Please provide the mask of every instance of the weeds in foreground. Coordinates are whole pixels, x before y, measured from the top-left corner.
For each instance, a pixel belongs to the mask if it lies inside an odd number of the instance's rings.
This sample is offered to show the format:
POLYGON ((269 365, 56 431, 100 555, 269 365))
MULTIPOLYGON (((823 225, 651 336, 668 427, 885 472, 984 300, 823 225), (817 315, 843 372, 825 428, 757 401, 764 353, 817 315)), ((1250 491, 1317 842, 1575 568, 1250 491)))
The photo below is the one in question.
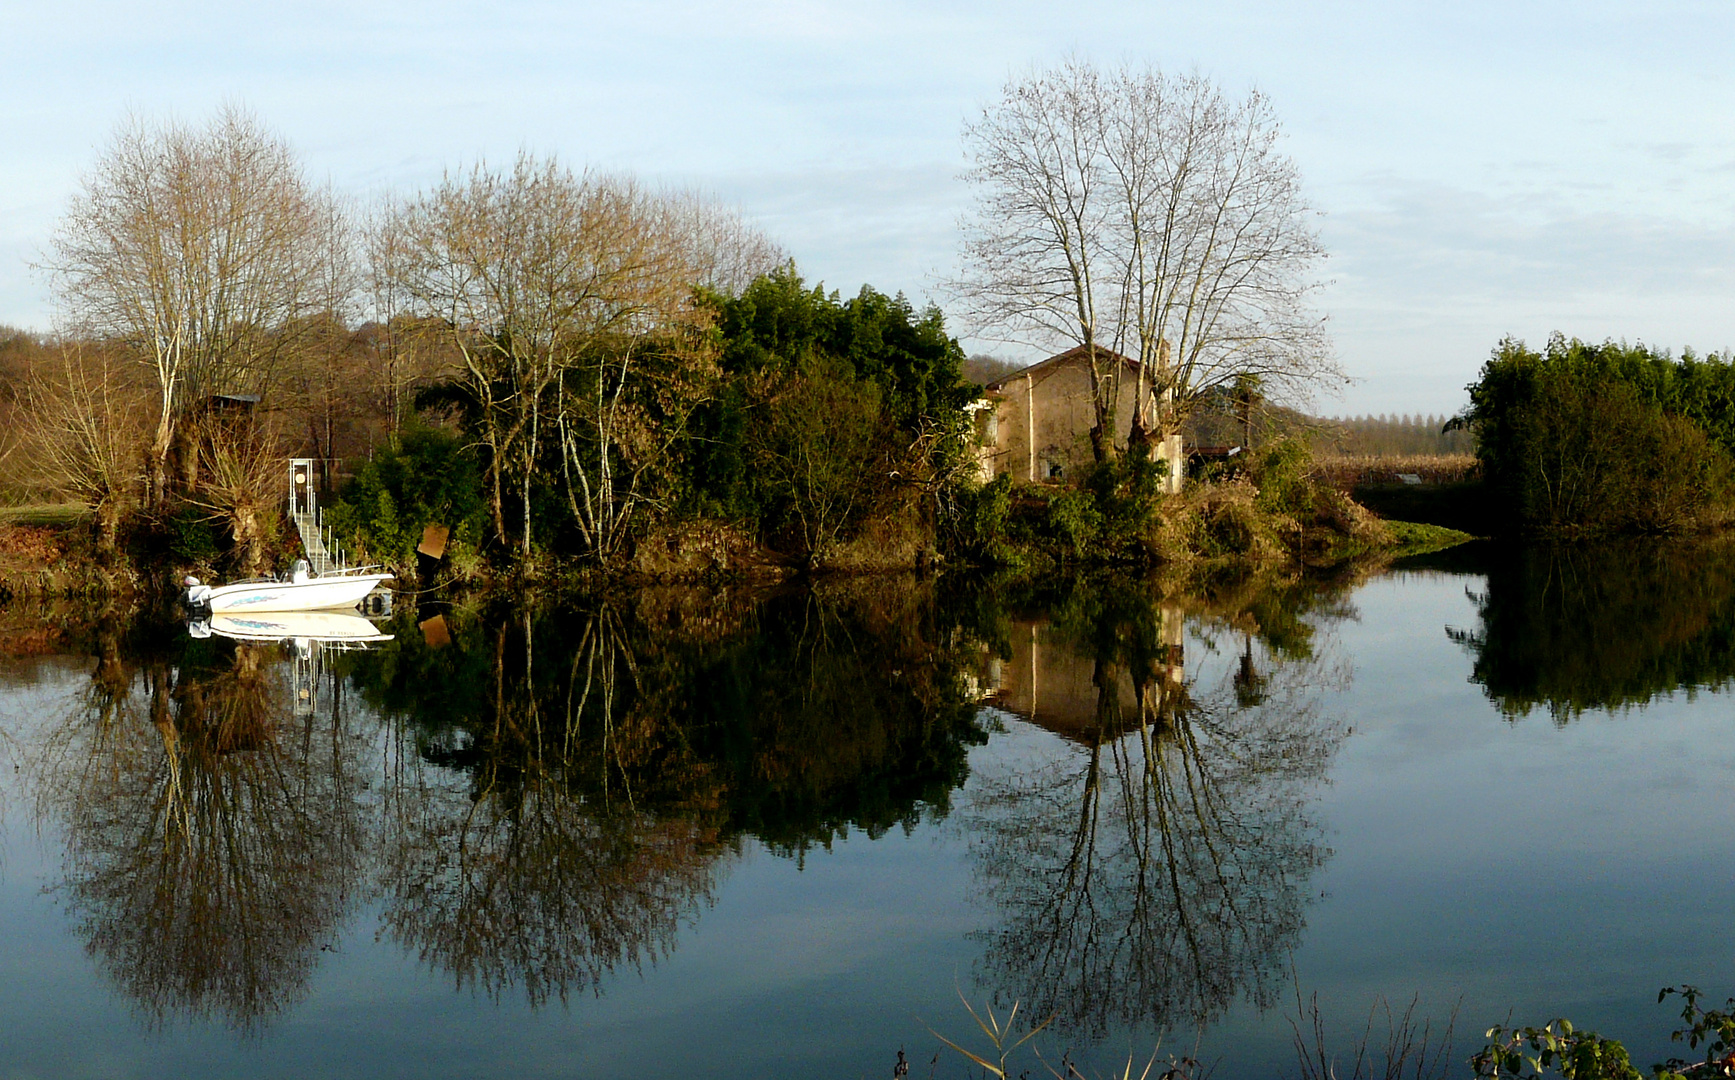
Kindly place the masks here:
POLYGON ((1005 1021, 999 1020, 991 1006, 984 1006, 985 1019, 959 991, 959 997, 965 1008, 987 1038, 991 1048, 988 1058, 967 1049, 929 1027, 930 1032, 944 1044, 963 1055, 990 1074, 1005 1080, 1008 1076, 1008 1063, 1014 1052, 1030 1041, 1054 1020, 1052 1016, 1016 1037, 1016 1027, 1020 1003, 1015 1001, 1005 1021))
MULTIPOLYGON (((963 1056, 982 1070, 982 1076, 1010 1080, 1013 1055, 1054 1022, 1054 1015, 1031 1027, 1026 1020, 1026 1029, 1020 1034, 1017 1026, 1021 1003, 1015 1001, 1006 1018, 1001 1020, 990 1005, 978 1012, 960 990, 960 1000, 988 1041, 988 1049, 980 1054, 957 1043, 929 1027, 929 1031, 945 1045, 963 1056)), ((1142 1068, 1130 1053, 1125 1065, 1103 1080, 1205 1080, 1209 1072, 1193 1058, 1171 1056, 1159 1063, 1160 1042, 1142 1068), (1167 1066, 1158 1073, 1159 1064, 1167 1066)), ((1094 1080, 1080 1071, 1066 1051, 1056 1066, 1044 1058, 1039 1047, 1032 1045, 1031 1053, 1046 1072, 1057 1080, 1094 1080)), ((910 1066, 901 1048, 892 1075, 899 1080, 908 1075, 910 1066)), ((1029 1068, 1015 1074, 1022 1080, 1030 1076, 1029 1068)), ((939 1061, 937 1054, 930 1066, 930 1078, 939 1061)))
POLYGON ((1389 1001, 1381 996, 1370 1010, 1364 1031, 1347 1056, 1341 1059, 1329 1052, 1317 992, 1304 1005, 1297 988, 1297 1014, 1291 1021, 1301 1080, 1444 1080, 1451 1072, 1453 1035, 1458 1011, 1456 1004, 1443 1030, 1436 1035, 1430 1018, 1416 1018, 1419 995, 1413 997, 1401 1014, 1395 1014, 1389 1001), (1375 1045, 1375 1023, 1383 1011, 1386 1029, 1383 1048, 1375 1045), (1340 1074, 1340 1065, 1350 1070, 1340 1074))

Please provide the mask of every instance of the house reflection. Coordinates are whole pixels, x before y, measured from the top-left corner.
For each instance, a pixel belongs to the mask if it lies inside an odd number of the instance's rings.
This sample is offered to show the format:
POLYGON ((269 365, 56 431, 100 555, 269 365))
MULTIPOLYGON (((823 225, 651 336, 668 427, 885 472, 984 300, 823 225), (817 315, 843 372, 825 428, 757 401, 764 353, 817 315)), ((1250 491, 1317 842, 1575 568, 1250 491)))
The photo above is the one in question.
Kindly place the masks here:
POLYGON ((996 909, 995 923, 977 935, 985 946, 976 977, 1008 1006, 1014 999, 1073 1035, 1100 1037, 1116 1024, 1150 1025, 1159 1031, 1210 1023, 1241 998, 1263 1008, 1275 1003, 1286 956, 1300 940, 1310 877, 1329 855, 1308 806, 1342 738, 1342 728, 1324 711, 1322 689, 1335 681, 1329 652, 1289 655, 1249 633, 1245 610, 1198 617, 1189 631, 1182 607, 1138 590, 1107 587, 1069 596, 1052 621, 1011 619, 1001 623, 1000 660, 982 667, 982 699, 1060 737, 1066 753, 986 761, 976 777, 970 813, 977 887, 996 909), (1188 632, 1200 650, 1200 671, 1187 671, 1183 646, 1188 632))
POLYGON ((1159 650, 1148 666, 1110 663, 1078 649, 1068 630, 1043 619, 1014 619, 1011 624, 1009 656, 986 658, 975 678, 979 700, 1015 715, 1076 744, 1087 747, 1114 740, 1138 729, 1141 723, 1170 715, 1185 695, 1185 611, 1179 604, 1157 605, 1159 650))

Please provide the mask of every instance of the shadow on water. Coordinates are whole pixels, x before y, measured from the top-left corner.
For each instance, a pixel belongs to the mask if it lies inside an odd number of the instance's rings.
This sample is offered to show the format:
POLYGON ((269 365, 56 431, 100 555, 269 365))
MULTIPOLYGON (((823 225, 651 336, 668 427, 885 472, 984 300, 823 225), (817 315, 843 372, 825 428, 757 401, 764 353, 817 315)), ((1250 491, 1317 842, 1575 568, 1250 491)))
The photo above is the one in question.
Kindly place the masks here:
POLYGON ((1540 709, 1561 725, 1588 711, 1613 711, 1642 706, 1660 694, 1724 689, 1735 675, 1735 539, 1716 537, 1668 542, 1648 540, 1578 546, 1541 546, 1495 550, 1485 558, 1486 587, 1466 590, 1477 609, 1479 624, 1474 630, 1449 628, 1446 633, 1474 656, 1472 677, 1507 718, 1518 719, 1540 709))
POLYGON ((96 963, 156 1026, 178 1017, 260 1028, 305 999, 323 949, 336 946, 361 906, 377 907, 383 935, 459 988, 540 1004, 603 991, 615 973, 657 963, 705 911, 748 840, 797 862, 853 833, 872 838, 950 817, 971 837, 972 870, 993 914, 980 939, 979 983, 1091 1036, 1118 1024, 1207 1024, 1240 998, 1268 1007, 1303 928, 1309 877, 1329 855, 1308 808, 1343 736, 1324 694, 1348 678, 1331 627, 1356 615, 1343 599, 1356 582, 1242 582, 1203 596, 1173 594, 1150 582, 1104 579, 1045 583, 887 578, 763 592, 661 588, 565 604, 513 604, 503 596, 436 610, 401 610, 382 627, 392 638, 355 652, 192 638, 150 622, 96 618, 70 632, 92 659, 77 705, 22 750, 45 822, 66 838, 60 895, 96 963), (972 778, 970 753, 1016 717, 1049 734, 1041 754, 983 752, 972 778))

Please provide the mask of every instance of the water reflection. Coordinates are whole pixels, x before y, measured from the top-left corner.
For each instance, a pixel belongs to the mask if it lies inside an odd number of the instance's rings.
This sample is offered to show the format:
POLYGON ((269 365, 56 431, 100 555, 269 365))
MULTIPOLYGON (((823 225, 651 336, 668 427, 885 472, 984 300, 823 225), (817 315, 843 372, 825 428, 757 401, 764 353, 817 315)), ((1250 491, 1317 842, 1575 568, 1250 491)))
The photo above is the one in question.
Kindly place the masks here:
POLYGON ((383 715, 396 720, 406 748, 392 777, 382 879, 391 935, 458 983, 496 994, 520 986, 533 1003, 596 987, 618 967, 655 959, 673 948, 681 923, 701 911, 743 835, 793 858, 856 827, 870 834, 946 811, 950 792, 964 780, 966 747, 983 739, 926 586, 861 582, 760 596, 659 589, 570 609, 420 613, 416 627, 379 652, 354 659, 350 674, 383 715))
POLYGON ((666 711, 647 706, 647 686, 618 611, 606 603, 578 613, 531 613, 465 624, 454 648, 449 633, 408 635, 395 655, 367 659, 353 668, 356 679, 388 709, 410 691, 406 675, 421 683, 411 701, 438 694, 446 703, 437 717, 419 711, 402 715, 410 752, 399 756, 390 783, 381 872, 386 924, 393 938, 464 986, 496 995, 519 985, 533 1004, 595 987, 621 964, 636 965, 671 949, 681 920, 709 899, 722 846, 714 820, 715 791, 666 711))
POLYGON ((187 640, 169 653, 125 655, 118 626, 100 627, 93 676, 76 713, 53 732, 40 757, 43 808, 62 822, 67 846, 62 894, 77 931, 104 972, 133 998, 153 1025, 175 1014, 219 1017, 245 1029, 304 998, 319 948, 331 942, 359 884, 364 833, 357 753, 338 722, 293 716, 291 689, 275 647, 187 640))
POLYGON ((1710 538, 1672 542, 1652 540, 1587 546, 1534 547, 1496 552, 1487 557, 1485 589, 1468 591, 1477 608, 1480 626, 1473 630, 1448 628, 1447 633, 1474 655, 1472 677, 1506 716, 1516 719, 1540 708, 1561 724, 1588 710, 1614 710, 1643 705, 1656 696, 1678 690, 1723 689, 1735 674, 1735 539, 1710 538))
POLYGON ((1080 588, 1045 617, 1013 617, 997 700, 1002 706, 1067 739, 1070 753, 982 777, 972 822, 978 882, 1002 914, 999 927, 986 933, 980 980, 1076 1033, 1094 1036, 1121 1022, 1168 1027, 1209 1023, 1241 996, 1268 1008, 1282 987, 1282 965, 1303 927, 1307 880, 1329 855, 1306 808, 1343 735, 1323 710, 1321 691, 1344 677, 1327 650, 1316 650, 1317 626, 1346 612, 1314 595, 1272 607, 1269 592, 1198 606, 1116 584, 1080 588), (1189 675, 1183 627, 1190 627, 1192 649, 1208 662, 1189 675))
POLYGON ((381 935, 459 988, 541 1004, 605 991, 612 978, 663 959, 705 911, 748 840, 797 861, 855 831, 871 837, 951 815, 973 748, 987 740, 983 696, 1062 737, 1063 751, 1017 769, 995 754, 965 824, 977 833, 976 870, 999 920, 984 936, 983 980, 1092 1032, 1118 1020, 1205 1020, 1239 996, 1268 1001, 1279 960, 1301 932, 1306 877, 1326 855, 1305 808, 1340 738, 1320 709, 1318 689, 1337 678, 1325 626, 1347 614, 1336 590, 1290 582, 1184 598, 1139 581, 1040 585, 886 578, 764 592, 664 588, 553 605, 490 600, 398 613, 386 624, 349 627, 353 652, 316 645, 308 628, 209 626, 210 636, 165 633, 157 624, 98 621, 86 635, 91 674, 76 707, 26 752, 44 815, 67 839, 61 895, 93 957, 152 1023, 207 1016, 244 1029, 266 1023, 304 999, 323 950, 338 945, 363 907, 378 909, 381 935))

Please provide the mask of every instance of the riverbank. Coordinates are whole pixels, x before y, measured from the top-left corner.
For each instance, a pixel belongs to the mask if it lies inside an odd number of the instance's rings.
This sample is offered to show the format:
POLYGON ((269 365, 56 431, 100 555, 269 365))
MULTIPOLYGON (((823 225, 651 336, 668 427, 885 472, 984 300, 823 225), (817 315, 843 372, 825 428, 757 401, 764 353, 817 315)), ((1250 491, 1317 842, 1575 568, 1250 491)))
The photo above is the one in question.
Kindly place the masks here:
MULTIPOLYGON (((100 598, 132 596, 142 588, 139 574, 129 565, 104 566, 98 562, 81 518, 63 509, 50 517, 54 524, 17 524, 17 514, 10 520, 0 516, 0 604, 26 597, 100 598)), ((35 516, 24 520, 41 520, 35 516)))
MULTIPOLYGON (((1261 507, 1257 489, 1242 481, 1201 485, 1149 509, 1140 520, 1117 520, 1068 489, 1007 490, 1002 507, 989 508, 974 537, 941 537, 914 512, 879 519, 812 562, 792 558, 723 523, 694 521, 644 537, 619 568, 607 573, 545 557, 529 567, 495 568, 480 558, 393 566, 401 588, 520 586, 532 582, 558 589, 707 581, 773 584, 798 577, 982 571, 1037 575, 1109 567, 1159 574, 1178 581, 1318 571, 1442 550, 1474 538, 1469 533, 1425 522, 1385 520, 1349 499, 1323 489, 1309 494, 1304 512, 1279 512, 1261 507)), ((86 520, 75 507, 37 507, 0 516, 0 603, 26 599, 77 598, 145 601, 174 593, 185 573, 221 578, 219 559, 146 551, 124 553, 107 564, 98 557, 86 520), (154 558, 159 570, 140 569, 154 558)), ((285 548, 275 556, 286 567, 296 553, 285 548)))

